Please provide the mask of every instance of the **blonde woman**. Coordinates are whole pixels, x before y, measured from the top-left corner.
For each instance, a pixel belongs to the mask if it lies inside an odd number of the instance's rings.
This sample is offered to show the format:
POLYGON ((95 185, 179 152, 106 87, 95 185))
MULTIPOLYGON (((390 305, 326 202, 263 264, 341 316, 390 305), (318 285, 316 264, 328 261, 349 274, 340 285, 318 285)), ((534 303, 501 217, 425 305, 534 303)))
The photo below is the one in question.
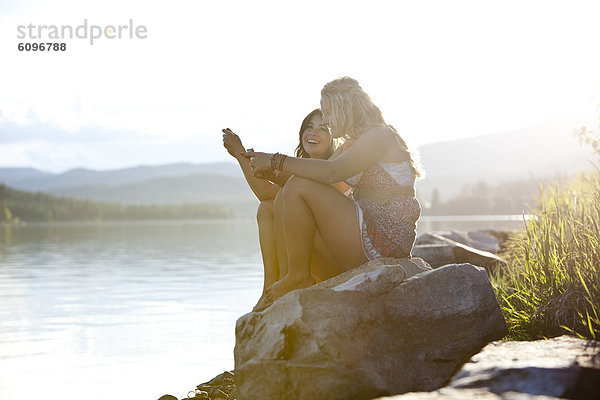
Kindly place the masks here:
POLYGON ((330 277, 358 266, 365 261, 383 257, 410 258, 416 234, 416 223, 422 210, 415 196, 414 185, 420 173, 413 156, 408 150, 405 142, 391 125, 387 124, 378 108, 353 78, 343 77, 327 83, 321 91, 321 107, 324 122, 330 129, 333 137, 344 138, 343 153, 328 160, 304 159, 275 154, 248 152, 244 156, 252 159, 252 173, 259 174, 269 171, 282 171, 293 175, 283 190, 284 211, 283 215, 285 239, 288 251, 288 274, 266 290, 260 307, 265 307, 278 298, 292 290, 309 286, 314 282, 311 276, 311 249, 313 244, 337 265, 334 271, 327 271, 330 277), (353 196, 349 199, 330 185, 339 181, 346 181, 353 189, 353 196))

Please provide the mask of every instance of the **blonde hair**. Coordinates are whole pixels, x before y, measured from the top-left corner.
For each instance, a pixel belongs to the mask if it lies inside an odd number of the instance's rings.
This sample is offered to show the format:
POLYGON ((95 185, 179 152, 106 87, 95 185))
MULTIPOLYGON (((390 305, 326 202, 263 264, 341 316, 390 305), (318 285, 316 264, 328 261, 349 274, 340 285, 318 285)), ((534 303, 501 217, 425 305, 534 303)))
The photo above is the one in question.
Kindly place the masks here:
POLYGON ((364 132, 373 127, 379 125, 384 125, 391 129, 397 137, 399 145, 408 155, 410 164, 414 171, 416 177, 421 177, 421 170, 403 138, 401 137, 393 126, 386 123, 380 110, 372 101, 368 94, 363 90, 355 79, 348 77, 341 77, 326 84, 321 91, 321 96, 329 102, 331 111, 330 120, 337 130, 343 133, 343 137, 346 139, 354 140, 361 136, 364 132))

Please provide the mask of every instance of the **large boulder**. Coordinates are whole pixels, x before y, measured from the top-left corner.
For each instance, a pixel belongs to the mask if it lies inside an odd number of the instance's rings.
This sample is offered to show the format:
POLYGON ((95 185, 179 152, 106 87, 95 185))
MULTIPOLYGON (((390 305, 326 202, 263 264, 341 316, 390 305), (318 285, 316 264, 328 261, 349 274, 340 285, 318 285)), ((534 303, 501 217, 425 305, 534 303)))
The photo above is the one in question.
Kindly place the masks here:
POLYGON ((528 342, 495 342, 487 346, 460 369, 450 382, 448 386, 437 391, 424 393, 413 393, 385 398, 386 400, 465 399, 475 398, 490 399, 510 398, 515 399, 600 399, 600 343, 569 336, 563 336, 552 339, 528 342))
POLYGON ((372 262, 312 287, 288 293, 264 311, 247 313, 236 322, 235 371, 238 400, 253 399, 371 399, 379 396, 415 391, 431 391, 443 386, 459 366, 489 342, 502 337, 508 332, 485 270, 469 264, 449 265, 432 271, 405 259, 392 266, 372 262))
POLYGON ((415 245, 412 250, 412 254, 425 260, 434 268, 449 264, 458 263, 468 263, 480 266, 490 270, 500 265, 506 264, 505 260, 495 254, 474 248, 439 235, 434 233, 430 233, 426 236, 436 243, 415 245))

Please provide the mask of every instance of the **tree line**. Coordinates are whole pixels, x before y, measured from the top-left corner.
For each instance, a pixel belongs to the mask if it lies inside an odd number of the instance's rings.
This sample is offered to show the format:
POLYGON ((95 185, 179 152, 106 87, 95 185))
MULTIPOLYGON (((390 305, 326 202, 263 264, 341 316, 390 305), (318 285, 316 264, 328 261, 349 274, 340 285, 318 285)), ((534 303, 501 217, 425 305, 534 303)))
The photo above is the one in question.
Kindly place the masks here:
POLYGON ((146 205, 98 202, 60 197, 38 192, 34 193, 16 190, 0 183, 0 222, 33 222, 42 221, 46 222, 63 221, 104 221, 127 220, 196 219, 224 218, 231 217, 232 213, 228 210, 216 205, 204 204, 146 205))
POLYGON ((501 183, 493 186, 483 181, 463 186, 459 194, 449 200, 442 200, 438 189, 433 190, 430 202, 423 202, 423 215, 496 215, 519 214, 527 213, 535 202, 543 187, 552 183, 566 181, 567 177, 556 177, 541 179, 525 179, 501 183))

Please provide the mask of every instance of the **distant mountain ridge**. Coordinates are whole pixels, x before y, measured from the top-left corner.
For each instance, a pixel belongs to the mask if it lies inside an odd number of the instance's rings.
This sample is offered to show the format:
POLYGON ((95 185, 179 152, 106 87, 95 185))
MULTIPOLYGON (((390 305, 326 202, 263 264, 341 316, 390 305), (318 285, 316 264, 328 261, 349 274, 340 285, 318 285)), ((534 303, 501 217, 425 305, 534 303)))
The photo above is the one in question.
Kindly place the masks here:
POLYGON ((52 174, 48 172, 44 172, 33 168, 12 168, 0 168, 0 182, 10 186, 14 183, 20 182, 30 179, 36 179, 50 176, 52 174))
POLYGON ((220 176, 230 176, 241 177, 241 173, 236 165, 230 162, 220 162, 218 163, 202 164, 182 163, 154 166, 140 166, 122 169, 100 171, 82 168, 77 168, 58 174, 54 174, 29 168, 0 168, 0 181, 22 190, 37 191, 44 191, 62 188, 69 188, 78 186, 109 185, 119 185, 137 183, 156 178, 171 177, 180 177, 199 173, 220 176))
MULTIPOLYGON (((472 185, 482 181, 489 186, 495 186, 505 182, 527 178, 543 178, 559 174, 568 175, 591 168, 591 151, 581 148, 571 136, 573 125, 570 121, 558 120, 506 133, 487 134, 466 139, 456 140, 425 145, 419 149, 422 163, 426 171, 426 178, 417 182, 417 191, 422 200, 429 201, 435 188, 442 199, 449 199, 457 195, 465 185, 472 185)), ((206 202, 243 209, 243 215, 252 212, 257 202, 247 185, 237 164, 232 161, 206 164, 181 163, 155 166, 141 166, 117 170, 99 171, 84 169, 74 169, 61 174, 54 174, 29 168, 0 168, 0 182, 20 190, 41 191, 56 195, 95 200, 131 203, 189 203, 206 202)))
POLYGON ((125 184, 87 185, 49 189, 48 192, 57 195, 76 198, 90 198, 112 202, 138 203, 147 204, 178 203, 213 203, 232 202, 238 200, 250 200, 254 198, 252 193, 246 184, 244 178, 225 175, 203 174, 191 174, 180 176, 164 176, 125 184))
POLYGON ((156 166, 141 166, 123 169, 99 171, 79 168, 57 174, 41 171, 31 168, 0 168, 0 182, 19 190, 43 192, 57 196, 98 201, 140 204, 157 204, 200 203, 216 204, 232 210, 239 216, 252 216, 258 202, 246 184, 239 166, 232 162, 220 162, 203 164, 181 163, 156 166))
POLYGON ((567 120, 556 120, 510 132, 488 134, 465 139, 434 143, 423 146, 419 149, 422 163, 426 171, 426 178, 417 182, 417 189, 421 198, 430 200, 434 189, 438 189, 442 198, 448 199, 457 195, 465 185, 472 185, 483 181, 489 186, 494 186, 511 181, 531 178, 540 179, 560 175, 571 175, 579 171, 591 170, 592 166, 591 160, 595 159, 591 150, 580 146, 571 134, 575 124, 567 120))

